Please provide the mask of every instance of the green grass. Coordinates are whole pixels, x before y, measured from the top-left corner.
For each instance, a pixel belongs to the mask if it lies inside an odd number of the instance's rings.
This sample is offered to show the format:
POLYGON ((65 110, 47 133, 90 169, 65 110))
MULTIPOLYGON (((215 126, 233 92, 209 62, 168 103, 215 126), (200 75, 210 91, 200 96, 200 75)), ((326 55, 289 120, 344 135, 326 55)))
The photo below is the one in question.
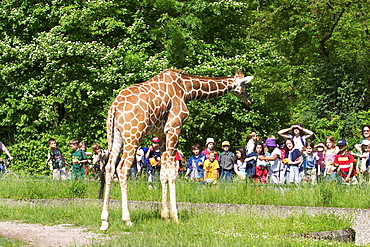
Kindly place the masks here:
MULTIPOLYGON (((309 185, 290 186, 286 185, 282 186, 250 184, 243 182, 225 183, 209 186, 198 183, 191 183, 180 179, 176 185, 178 202, 214 203, 266 205, 303 206, 356 208, 370 208, 370 187, 366 186, 349 186, 339 185, 332 183, 324 183, 313 186, 309 185)), ((43 180, 37 181, 27 181, 21 180, 16 182, 4 180, 0 180, 0 198, 25 199, 45 199, 68 198, 86 198, 97 199, 100 183, 96 181, 84 182, 58 181, 43 180)), ((135 181, 130 181, 128 186, 129 194, 129 200, 148 201, 161 201, 161 187, 160 183, 154 184, 155 189, 151 191, 148 190, 148 184, 140 180, 135 181)), ((111 196, 112 199, 120 199, 121 195, 119 184, 115 182, 112 187, 111 196)))
MULTIPOLYGON (((242 211, 238 213, 218 214, 211 209, 207 211, 195 211, 190 208, 179 212, 180 224, 165 223, 160 219, 160 209, 148 210, 130 210, 133 227, 127 227, 121 219, 121 208, 116 206, 110 206, 110 227, 106 234, 113 237, 103 246, 161 246, 171 245, 176 246, 328 246, 333 243, 288 237, 291 234, 344 229, 351 226, 350 218, 340 218, 334 215, 309 216, 304 214, 295 215, 283 218, 276 216, 265 216, 247 211, 242 211)), ((358 208, 370 208, 369 187, 353 186, 344 186, 331 183, 324 183, 314 186, 309 185, 287 186, 259 185, 237 181, 233 183, 220 183, 211 186, 179 180, 177 184, 177 202, 275 205, 298 206, 316 206, 358 208)), ((57 203, 51 204, 14 207, 10 204, 2 203, 0 221, 12 221, 17 220, 29 223, 39 223, 47 225, 66 224, 72 224, 85 227, 92 231, 98 232, 100 225, 101 201, 89 200, 83 202, 70 200, 61 205, 57 203)), ((97 198, 100 183, 96 181, 82 182, 39 180, 40 181, 15 181, 0 180, 0 198, 25 199, 97 198)), ((154 184, 154 190, 148 190, 148 184, 143 180, 129 181, 129 199, 141 201, 161 201, 161 186, 158 182, 154 184)), ((119 183, 113 183, 111 195, 111 199, 121 199, 119 183)), ((0 240, 6 242, 2 246, 18 246, 10 240, 0 240)), ((350 244, 334 243, 335 246, 354 246, 350 244)), ((98 242, 94 246, 101 246, 98 242)))
POLYGON ((19 240, 9 238, 9 239, 4 238, 0 236, 0 246, 3 247, 10 247, 21 246, 25 246, 26 244, 26 243, 18 241, 19 240))
MULTIPOLYGON (((110 227, 106 234, 113 237, 104 244, 104 246, 327 246, 333 243, 329 242, 290 237, 287 235, 312 232, 343 229, 350 227, 350 220, 333 215, 309 216, 305 214, 298 214, 283 218, 279 217, 251 214, 246 211, 229 214, 217 214, 210 209, 199 212, 184 210, 179 213, 180 223, 176 224, 171 222, 166 223, 161 220, 159 211, 131 210, 131 218, 134 223, 133 227, 127 227, 121 219, 121 211, 119 207, 112 207, 110 211, 110 227)), ((85 227, 90 230, 97 232, 100 226, 100 205, 90 201, 74 203, 73 201, 64 205, 26 205, 15 207, 11 205, 1 206, 0 221, 17 220, 29 223, 39 223, 47 225, 64 224, 72 224, 85 227)), ((351 244, 334 243, 337 246, 355 246, 351 244)), ((94 246, 101 246, 97 242, 94 246)))

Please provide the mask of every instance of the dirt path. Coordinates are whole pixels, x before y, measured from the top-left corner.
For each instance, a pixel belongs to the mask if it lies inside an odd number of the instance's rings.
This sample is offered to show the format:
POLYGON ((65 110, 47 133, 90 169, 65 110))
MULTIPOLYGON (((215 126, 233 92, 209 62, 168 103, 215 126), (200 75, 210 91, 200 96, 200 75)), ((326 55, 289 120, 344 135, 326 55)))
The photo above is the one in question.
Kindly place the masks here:
POLYGON ((104 240, 104 238, 102 235, 91 232, 86 231, 86 229, 74 227, 67 225, 46 226, 39 224, 31 224, 12 222, 0 222, 0 235, 6 238, 14 238, 29 244, 25 246, 50 247, 59 247, 82 246, 88 246, 94 243, 104 240))

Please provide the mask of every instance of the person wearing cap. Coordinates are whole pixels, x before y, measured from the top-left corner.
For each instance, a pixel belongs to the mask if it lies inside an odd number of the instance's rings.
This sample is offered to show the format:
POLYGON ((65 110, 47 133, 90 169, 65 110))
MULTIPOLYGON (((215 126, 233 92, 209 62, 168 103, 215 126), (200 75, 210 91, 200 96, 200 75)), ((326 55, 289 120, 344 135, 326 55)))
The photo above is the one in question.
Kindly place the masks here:
POLYGON ((228 141, 224 141, 223 143, 222 141, 222 146, 223 152, 221 152, 218 159, 220 168, 221 168, 221 179, 223 179, 226 181, 230 181, 232 180, 232 176, 234 165, 234 161, 235 157, 234 153, 230 151, 230 144, 228 141))
POLYGON ((305 128, 301 125, 301 124, 297 123, 288 128, 278 131, 278 134, 285 139, 291 138, 293 139, 295 148, 301 151, 303 147, 304 147, 307 140, 311 138, 314 134, 312 131, 305 128), (288 132, 291 132, 291 134, 288 134, 288 132))
POLYGON ((259 159, 263 161, 267 161, 270 165, 269 175, 270 177, 270 182, 273 184, 279 184, 284 182, 285 170, 284 166, 282 165, 281 158, 281 153, 278 147, 277 147, 275 139, 269 138, 270 139, 266 139, 265 144, 268 150, 269 156, 260 156, 259 159))
POLYGON ((369 167, 369 163, 370 145, 370 141, 369 141, 365 139, 365 140, 362 141, 361 148, 361 152, 360 154, 352 152, 349 153, 352 153, 350 154, 359 158, 358 161, 357 168, 361 175, 363 175, 368 171, 369 167))
POLYGON ((215 148, 216 144, 213 138, 207 138, 205 146, 206 148, 202 151, 201 155, 202 153, 206 158, 207 160, 209 157, 209 153, 212 151, 214 151, 216 156, 217 161, 219 157, 219 156, 217 152, 214 148, 215 148))
MULTIPOLYGON (((150 183, 153 183, 155 174, 160 171, 160 166, 161 154, 159 142, 160 142, 160 138, 159 137, 155 137, 150 141, 152 141, 151 148, 150 146, 149 150, 146 155, 146 159, 148 159, 147 169, 148 181, 150 183)), ((152 186, 153 185, 149 184, 149 189, 153 188, 152 187, 152 186)))
POLYGON ((335 155, 334 162, 334 166, 338 167, 341 176, 344 181, 344 184, 357 184, 358 182, 356 176, 356 170, 354 166, 354 162, 355 162, 354 158, 347 150, 346 152, 347 147, 347 143, 345 139, 339 139, 337 143, 338 149, 339 147, 339 152, 335 155))

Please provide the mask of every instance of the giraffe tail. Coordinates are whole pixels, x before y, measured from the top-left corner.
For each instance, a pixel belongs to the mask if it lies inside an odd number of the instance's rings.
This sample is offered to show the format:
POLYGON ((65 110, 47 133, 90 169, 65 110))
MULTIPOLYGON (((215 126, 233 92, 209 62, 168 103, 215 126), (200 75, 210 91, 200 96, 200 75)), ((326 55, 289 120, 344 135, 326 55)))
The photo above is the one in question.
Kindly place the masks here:
POLYGON ((100 171, 100 186, 99 195, 99 199, 103 199, 104 194, 105 180, 105 163, 100 171))
POLYGON ((114 128, 115 122, 114 115, 114 111, 113 107, 110 107, 108 112, 107 125, 107 137, 108 145, 107 159, 102 162, 104 162, 101 168, 100 173, 100 184, 99 195, 99 199, 102 199, 104 195, 104 189, 106 181, 105 180, 105 175, 106 165, 108 162, 108 158, 111 152, 112 151, 114 138, 113 139, 114 133, 114 128))

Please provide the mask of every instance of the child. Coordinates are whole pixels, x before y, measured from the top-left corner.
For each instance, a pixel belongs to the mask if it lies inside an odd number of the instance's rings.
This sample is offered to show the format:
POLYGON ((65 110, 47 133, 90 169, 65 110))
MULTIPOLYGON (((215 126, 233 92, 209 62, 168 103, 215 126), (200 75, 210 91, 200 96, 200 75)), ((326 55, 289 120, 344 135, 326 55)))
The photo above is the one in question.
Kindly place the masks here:
POLYGON ((287 150, 284 157, 283 162, 285 164, 289 167, 289 177, 287 178, 289 183, 293 183, 293 182, 297 184, 300 183, 301 178, 300 177, 299 164, 300 166, 301 160, 301 152, 297 149, 295 148, 295 144, 291 138, 288 138, 285 142, 285 146, 287 150))
POLYGON ((251 132, 247 137, 247 141, 246 152, 248 154, 252 153, 255 149, 255 144, 258 139, 258 137, 256 133, 255 132, 251 132))
POLYGON ((352 183, 353 184, 357 184, 358 182, 355 175, 356 175, 356 170, 354 166, 354 159, 352 155, 347 151, 346 152, 347 144, 345 139, 339 139, 337 143, 339 150, 338 154, 335 155, 334 162, 334 166, 339 167, 339 171, 341 176, 344 181, 344 184, 348 185, 352 183))
POLYGON ((206 147, 202 152, 202 153, 208 160, 209 156, 208 154, 212 151, 214 151, 216 156, 217 161, 219 157, 217 151, 215 151, 215 147, 216 143, 215 143, 213 138, 207 138, 206 143, 206 147))
POLYGON ((258 156, 258 157, 256 164, 256 169, 255 178, 257 183, 263 182, 261 183, 266 184, 267 182, 267 176, 269 171, 268 170, 266 161, 263 161, 258 158, 262 157, 265 157, 263 145, 263 143, 256 143, 255 151, 258 156))
POLYGON ((259 157, 260 160, 269 162, 270 167, 269 176, 272 184, 279 184, 284 182, 285 171, 285 167, 283 166, 281 162, 280 151, 277 147, 275 139, 271 138, 267 139, 266 138, 265 144, 268 150, 269 156, 263 156, 259 157))
POLYGON ((84 178, 84 171, 85 173, 84 165, 88 162, 86 154, 83 150, 79 149, 79 141, 75 139, 72 139, 69 143, 72 150, 71 157, 72 155, 72 168, 71 179, 72 181, 81 179, 82 181, 84 178))
POLYGON ((245 162, 246 156, 246 152, 244 148, 242 147, 238 147, 235 152, 234 165, 234 171, 238 176, 240 179, 244 180, 246 176, 246 160, 245 162))
POLYGON ((321 142, 319 142, 315 147, 317 151, 313 152, 317 155, 318 158, 317 163, 317 176, 320 177, 324 174, 325 170, 324 157, 325 147, 325 143, 321 142))
POLYGON ((234 160, 235 156, 234 153, 229 150, 230 148, 230 144, 228 141, 224 141, 222 144, 223 153, 222 151, 218 159, 220 167, 221 167, 221 179, 225 179, 227 181, 231 181, 232 177, 232 174, 234 166, 234 160))
POLYGON ((193 144, 191 148, 192 150, 193 155, 189 158, 188 163, 186 166, 187 171, 185 177, 188 178, 190 174, 190 179, 191 181, 195 181, 201 179, 203 179, 204 175, 204 171, 199 167, 203 167, 203 164, 205 160, 205 156, 204 155, 200 153, 200 148, 201 148, 199 144, 193 144))
POLYGON ((246 160, 245 158, 246 165, 246 169, 245 167, 246 177, 247 177, 251 179, 255 177, 256 169, 256 165, 258 157, 258 155, 255 151, 255 147, 250 154, 246 154, 246 160))
MULTIPOLYGON (((85 142, 80 142, 79 145, 79 149, 85 152, 86 156, 92 156, 92 152, 87 152, 86 146, 85 142)), ((85 170, 85 175, 88 175, 89 173, 89 165, 90 161, 88 160, 85 164, 84 168, 85 170)))
POLYGON ((312 137, 314 133, 311 131, 307 129, 303 128, 302 124, 296 123, 289 128, 285 129, 279 131, 278 134, 285 139, 290 138, 293 140, 295 148, 301 151, 305 144, 308 139, 312 137), (291 131, 291 134, 287 134, 286 132, 288 132, 291 131))
POLYGON ((205 160, 204 165, 204 179, 205 183, 212 183, 216 185, 219 174, 218 172, 219 168, 219 164, 217 159, 216 158, 216 154, 218 154, 214 151, 211 151, 209 154, 209 159, 205 160))
POLYGON ((317 162, 319 158, 316 153, 313 152, 314 147, 314 143, 309 141, 310 142, 307 142, 303 150, 303 161, 302 165, 303 169, 303 176, 306 182, 307 181, 311 181, 312 185, 317 183, 317 179, 316 175, 319 168, 317 162))
POLYGON ((335 144, 335 140, 333 136, 328 136, 326 139, 326 149, 324 153, 324 159, 325 171, 324 176, 329 175, 331 175, 327 178, 330 180, 336 180, 337 174, 337 166, 336 168, 333 164, 335 155, 336 155, 339 150, 336 148, 335 144))
POLYGON ((92 157, 92 163, 91 167, 90 167, 94 175, 94 179, 98 179, 98 175, 105 165, 108 159, 108 154, 106 150, 102 150, 100 145, 98 143, 94 143, 92 146, 92 150, 94 153, 92 157))
POLYGON ((52 138, 48 140, 48 144, 50 149, 48 155, 47 163, 50 167, 50 170, 54 171, 53 172, 53 180, 61 180, 59 179, 66 180, 67 178, 66 171, 65 167, 66 163, 61 150, 57 147, 56 140, 52 138))
MULTIPOLYGON (((160 139, 159 137, 155 137, 151 140, 152 142, 152 144, 146 157, 149 161, 149 165, 148 163, 147 168, 148 181, 149 183, 153 183, 155 174, 160 171, 160 165, 161 157, 160 144, 159 146, 160 139)), ((153 186, 149 185, 149 189, 152 189, 152 187, 153 186)))

